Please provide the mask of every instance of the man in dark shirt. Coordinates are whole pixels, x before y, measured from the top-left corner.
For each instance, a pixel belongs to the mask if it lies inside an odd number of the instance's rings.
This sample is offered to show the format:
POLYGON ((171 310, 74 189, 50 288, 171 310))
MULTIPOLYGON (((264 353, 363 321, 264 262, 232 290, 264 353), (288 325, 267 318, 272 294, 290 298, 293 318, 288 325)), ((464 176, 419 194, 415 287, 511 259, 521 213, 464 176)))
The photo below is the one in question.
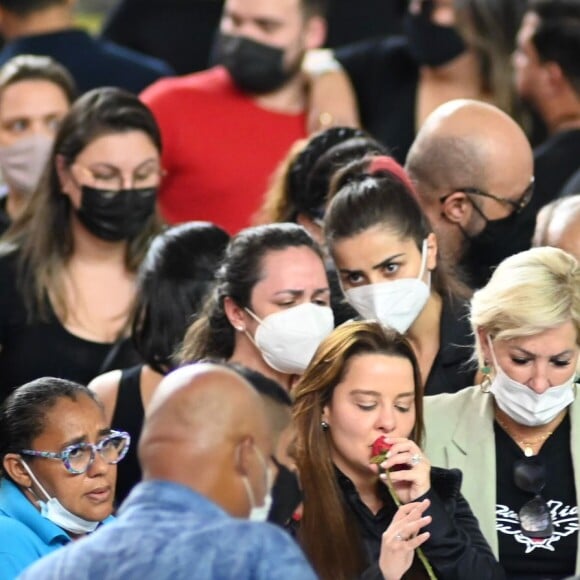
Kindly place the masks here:
POLYGON ((115 86, 137 93, 161 77, 173 75, 172 69, 162 61, 149 57, 119 46, 108 41, 95 39, 82 30, 73 27, 73 12, 74 0, 0 0, 0 31, 6 40, 6 44, 0 54, 0 66, 13 57, 20 54, 32 54, 50 56, 65 66, 73 76, 81 93, 100 86, 115 86))
POLYGON ((530 199, 533 189, 533 159, 531 147, 523 131, 513 119, 496 107, 478 101, 461 99, 451 101, 439 107, 427 118, 409 152, 406 168, 415 185, 421 205, 437 235, 439 248, 443 257, 466 274, 466 281, 472 288, 479 288, 487 282, 493 269, 506 257, 530 247, 532 231, 528 238, 517 235, 517 221, 530 199))
POLYGON ((518 35, 518 45, 514 58, 517 91, 538 113, 548 129, 549 138, 534 150, 535 174, 535 190, 533 200, 522 214, 519 226, 523 236, 529 237, 533 231, 537 213, 542 207, 556 198, 566 182, 580 167, 580 62, 578 56, 580 52, 580 2, 576 0, 533 0, 529 5, 518 35))

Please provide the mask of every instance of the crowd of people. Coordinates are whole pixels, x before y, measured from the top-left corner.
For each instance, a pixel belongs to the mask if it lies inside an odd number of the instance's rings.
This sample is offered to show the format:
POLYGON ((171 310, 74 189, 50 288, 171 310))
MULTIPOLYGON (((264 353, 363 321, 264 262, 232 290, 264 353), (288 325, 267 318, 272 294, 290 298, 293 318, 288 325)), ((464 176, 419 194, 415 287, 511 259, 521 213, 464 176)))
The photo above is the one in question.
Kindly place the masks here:
POLYGON ((143 7, 141 22, 136 1, 121 1, 99 38, 74 26, 74 0, 0 0, 0 226, 0 580, 206 579, 289 580, 561 580, 580 577, 580 397, 580 0, 414 0, 392 3, 389 23, 377 6, 321 0, 217 0, 143 7), (178 52, 184 29, 205 31, 192 58, 178 52), (173 13, 158 28, 147 10, 173 13), (354 28, 333 28, 339 10, 354 28), (186 23, 198 11, 209 20, 186 23), (343 46, 336 38, 357 39, 343 46))

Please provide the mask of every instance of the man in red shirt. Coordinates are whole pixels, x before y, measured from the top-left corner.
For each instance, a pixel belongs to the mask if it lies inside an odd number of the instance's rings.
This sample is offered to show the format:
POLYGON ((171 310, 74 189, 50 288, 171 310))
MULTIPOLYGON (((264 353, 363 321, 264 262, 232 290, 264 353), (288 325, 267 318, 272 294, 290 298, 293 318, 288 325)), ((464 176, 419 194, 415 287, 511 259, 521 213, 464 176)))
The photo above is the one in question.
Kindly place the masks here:
POLYGON ((161 128, 164 145, 163 163, 167 174, 160 192, 160 210, 165 219, 171 223, 193 220, 209 220, 225 228, 233 234, 250 224, 252 216, 260 206, 272 172, 294 141, 306 135, 306 91, 300 68, 306 50, 320 47, 325 40, 324 0, 227 0, 222 15, 215 57, 221 66, 183 77, 162 80, 145 90, 141 98, 153 111, 161 128))

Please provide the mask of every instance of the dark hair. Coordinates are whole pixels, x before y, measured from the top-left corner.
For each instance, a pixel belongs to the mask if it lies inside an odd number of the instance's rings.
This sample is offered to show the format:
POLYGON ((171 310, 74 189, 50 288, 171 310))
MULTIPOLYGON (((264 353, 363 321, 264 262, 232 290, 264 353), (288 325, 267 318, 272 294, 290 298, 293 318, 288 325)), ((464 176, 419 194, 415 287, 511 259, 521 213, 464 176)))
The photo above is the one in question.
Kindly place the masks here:
POLYGON ((7 61, 0 69, 0 98, 2 92, 8 87, 14 84, 24 81, 45 81, 50 82, 59 87, 64 94, 69 104, 73 103, 77 96, 77 89, 73 78, 66 68, 55 60, 47 56, 29 55, 19 55, 7 61))
POLYGON ((281 251, 291 247, 308 247, 322 260, 322 252, 316 243, 302 227, 295 224, 286 223, 264 225, 246 229, 239 233, 230 241, 223 261, 216 275, 216 281, 213 291, 206 301, 202 314, 197 321, 193 323, 187 331, 179 358, 182 363, 188 363, 205 358, 229 359, 233 353, 235 337, 235 332, 224 311, 224 299, 229 296, 240 308, 251 307, 250 298, 254 287, 261 278, 263 258, 270 252, 281 251))
POLYGON ((238 363, 228 363, 227 366, 235 371, 253 386, 256 391, 261 395, 282 406, 292 408, 292 400, 287 390, 282 387, 278 382, 253 369, 247 367, 238 363))
POLYGON ((330 439, 332 430, 324 431, 320 423, 324 408, 331 402, 336 387, 343 379, 354 357, 366 354, 378 354, 406 359, 412 365, 416 417, 411 439, 421 446, 424 431, 423 418, 423 392, 419 365, 412 347, 405 337, 392 330, 383 328, 379 323, 370 321, 352 321, 339 326, 322 342, 305 372, 294 389, 295 401, 293 415, 297 431, 296 458, 304 494, 304 512, 298 535, 300 542, 320 578, 327 580, 345 580, 359 576, 365 568, 361 537, 351 511, 347 508, 336 480, 336 473, 331 457, 330 439))
MULTIPOLYGON (((70 167, 78 155, 94 140, 104 135, 140 131, 150 138, 157 150, 161 152, 161 138, 159 130, 151 111, 133 94, 117 88, 100 88, 88 92, 78 99, 63 120, 56 137, 47 171, 40 186, 33 195, 27 207, 5 235, 5 243, 0 246, 0 254, 19 249, 19 282, 30 317, 47 319, 46 292, 49 287, 60 317, 65 317, 66 309, 59 274, 74 249, 70 220, 71 204, 68 196, 62 194, 60 181, 57 169, 57 157, 61 157, 66 167, 70 167)), ((151 238, 159 229, 158 217, 153 215, 138 234, 127 243, 126 264, 129 271, 136 271, 145 253, 151 238)))
POLYGON ((136 304, 132 321, 132 339, 136 349, 146 363, 159 373, 164 374, 175 366, 173 358, 176 349, 183 339, 186 330, 190 323, 197 318, 205 298, 215 278, 215 273, 229 240, 229 236, 224 230, 209 222, 190 222, 169 229, 156 237, 150 247, 139 272, 136 304))
MULTIPOLYGON (((394 232, 404 239, 412 239, 421 252, 423 242, 432 231, 432 227, 417 201, 417 195, 406 173, 392 158, 375 158, 385 160, 394 168, 371 170, 372 160, 366 159, 353 162, 336 176, 332 186, 330 202, 326 212, 324 227, 329 250, 332 254, 334 244, 339 240, 355 236, 375 226, 381 226, 394 232)), ((438 256, 438 265, 432 273, 432 286, 441 295, 465 296, 467 290, 448 273, 444 261, 438 256)))
POLYGON ((32 13, 38 11, 43 10, 54 5, 65 4, 67 0, 0 0, 0 6, 6 10, 16 14, 19 16, 27 16, 32 13))
POLYGON ((21 450, 31 448, 33 440, 43 433, 46 415, 51 408, 55 406, 59 399, 66 397, 76 402, 81 395, 86 395, 102 408, 101 403, 90 389, 80 384, 64 379, 49 377, 43 377, 25 384, 14 390, 4 401, 0 407, 0 473, 5 477, 10 477, 3 471, 3 461, 5 456, 10 453, 18 454, 21 450))
POLYGON ((378 154, 386 154, 386 148, 363 131, 346 127, 333 127, 322 132, 310 139, 307 145, 290 166, 285 187, 294 215, 287 217, 292 221, 296 220, 298 213, 304 213, 313 217, 324 209, 332 176, 338 168, 349 162, 373 153, 378 154))
POLYGON ((528 7, 528 11, 538 14, 540 21, 532 38, 532 42, 538 53, 540 60, 544 62, 553 61, 560 66, 565 76, 579 94, 580 92, 580 64, 578 56, 580 52, 580 2, 576 0, 531 0, 528 7))

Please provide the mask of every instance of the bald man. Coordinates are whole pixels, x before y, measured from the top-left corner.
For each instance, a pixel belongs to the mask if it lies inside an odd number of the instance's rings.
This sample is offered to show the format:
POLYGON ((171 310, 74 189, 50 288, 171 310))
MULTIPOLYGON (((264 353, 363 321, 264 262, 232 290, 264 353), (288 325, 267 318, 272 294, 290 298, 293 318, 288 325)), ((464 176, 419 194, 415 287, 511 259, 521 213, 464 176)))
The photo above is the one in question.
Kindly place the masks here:
POLYGON ((406 169, 416 185, 422 206, 437 235, 441 253, 452 265, 460 267, 466 276, 466 282, 473 287, 480 287, 486 283, 494 267, 507 256, 530 247, 535 218, 527 215, 533 188, 533 156, 531 147, 523 131, 510 117, 494 106, 477 101, 461 99, 450 101, 436 109, 427 119, 418 134, 407 157, 406 169))
POLYGON ((81 542, 71 544, 71 549, 56 551, 53 558, 43 559, 23 574, 23 579, 64 580, 109 580, 135 578, 142 580, 217 579, 221 580, 280 579, 313 580, 315 575, 293 540, 283 531, 269 524, 246 521, 248 517, 267 502, 273 477, 270 457, 273 451, 271 431, 262 400, 258 393, 234 371, 213 364, 200 364, 184 367, 168 375, 157 388, 148 409, 138 450, 144 478, 124 503, 118 519, 81 542))
POLYGON ((547 205, 539 211, 534 239, 534 246, 550 246, 559 248, 569 253, 580 261, 580 195, 575 195, 570 197, 559 199, 547 205))

